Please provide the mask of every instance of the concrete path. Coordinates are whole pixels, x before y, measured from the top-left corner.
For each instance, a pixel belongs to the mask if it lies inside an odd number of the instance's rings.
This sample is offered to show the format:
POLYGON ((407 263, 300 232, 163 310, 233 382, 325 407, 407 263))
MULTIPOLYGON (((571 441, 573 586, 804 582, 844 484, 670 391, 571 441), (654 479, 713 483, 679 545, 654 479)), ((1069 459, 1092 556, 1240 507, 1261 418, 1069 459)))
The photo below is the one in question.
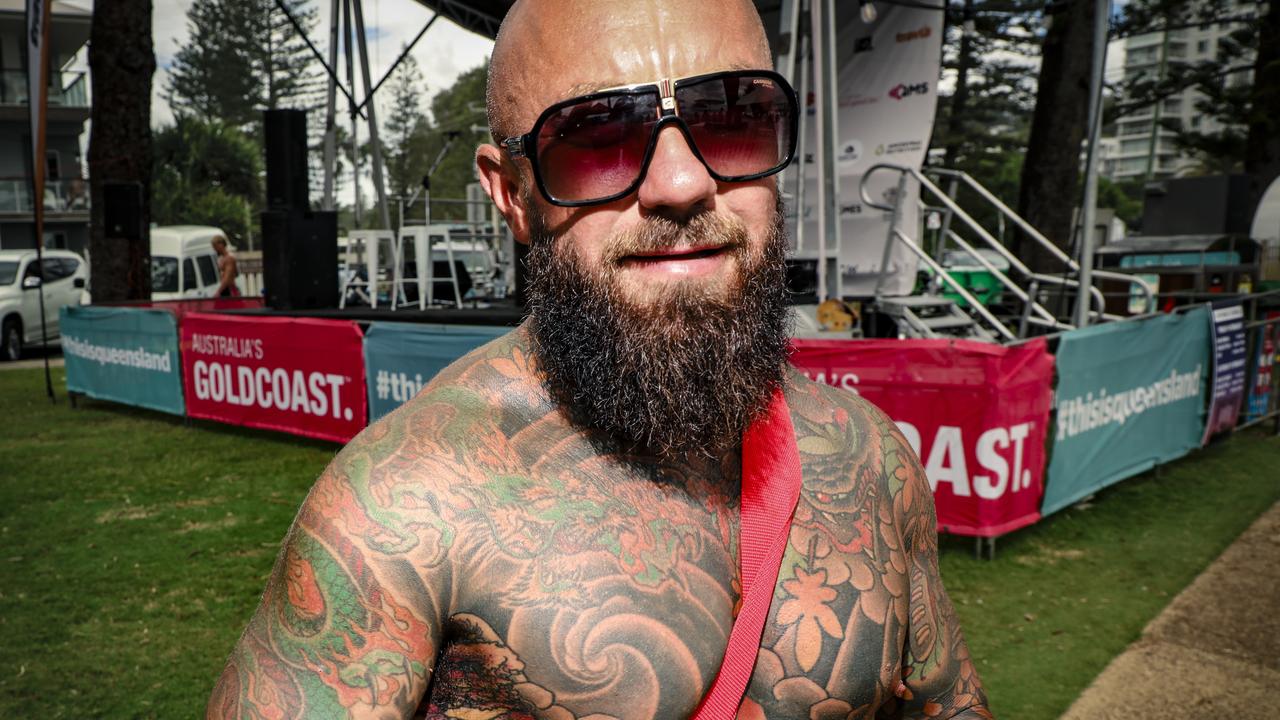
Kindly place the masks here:
POLYGON ((1152 718, 1259 720, 1277 718, 1276 696, 1280 691, 1280 502, 1267 511, 1145 628, 1142 637, 1112 661, 1065 714, 1061 720, 1140 720, 1152 718))

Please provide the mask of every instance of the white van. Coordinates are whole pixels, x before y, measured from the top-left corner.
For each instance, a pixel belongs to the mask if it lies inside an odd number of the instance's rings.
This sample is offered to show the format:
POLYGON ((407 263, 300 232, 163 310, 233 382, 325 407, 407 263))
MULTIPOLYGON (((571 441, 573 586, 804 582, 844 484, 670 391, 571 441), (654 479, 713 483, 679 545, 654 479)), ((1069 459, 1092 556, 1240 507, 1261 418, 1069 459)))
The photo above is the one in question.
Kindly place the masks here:
POLYGON ((169 300, 213 297, 219 284, 218 259, 210 241, 217 236, 227 236, 217 227, 180 225, 174 226, 152 227, 150 233, 152 300, 169 300))

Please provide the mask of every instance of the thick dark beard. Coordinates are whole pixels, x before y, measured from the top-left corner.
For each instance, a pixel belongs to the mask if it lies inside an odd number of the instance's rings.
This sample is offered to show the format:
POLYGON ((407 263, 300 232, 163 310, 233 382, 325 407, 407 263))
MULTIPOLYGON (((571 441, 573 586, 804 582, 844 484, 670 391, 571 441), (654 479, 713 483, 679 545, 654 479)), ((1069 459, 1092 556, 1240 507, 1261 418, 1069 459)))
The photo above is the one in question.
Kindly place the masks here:
POLYGON ((531 342, 548 391, 577 425, 602 432, 624 450, 668 457, 693 454, 715 457, 737 446, 746 427, 763 411, 782 381, 790 334, 785 265, 786 242, 780 205, 760 252, 752 252, 745 227, 738 220, 707 212, 681 223, 661 218, 645 220, 639 231, 611 239, 600 268, 585 268, 571 246, 549 233, 541 217, 533 217, 528 262, 531 342), (706 238, 729 245, 736 258, 738 277, 727 287, 704 290, 682 285, 664 301, 640 306, 624 297, 617 283, 617 259, 633 252, 676 246, 680 241, 706 238))

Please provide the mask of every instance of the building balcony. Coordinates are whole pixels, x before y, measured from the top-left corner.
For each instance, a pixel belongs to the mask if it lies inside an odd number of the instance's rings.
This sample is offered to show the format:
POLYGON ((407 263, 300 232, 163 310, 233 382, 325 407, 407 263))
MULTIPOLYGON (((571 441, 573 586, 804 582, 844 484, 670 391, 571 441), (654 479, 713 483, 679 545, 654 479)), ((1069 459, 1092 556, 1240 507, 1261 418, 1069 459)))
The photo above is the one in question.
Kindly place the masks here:
MULTIPOLYGON (((47 216, 52 214, 89 217, 89 192, 88 181, 80 178, 46 180, 43 205, 47 216)), ((28 215, 34 212, 31 189, 31 179, 27 177, 19 178, 0 178, 0 215, 28 215)))
MULTIPOLYGON (((63 107, 87 109, 89 106, 85 72, 51 72, 48 100, 50 107, 63 107)), ((0 73, 0 105, 18 105, 25 106, 29 103, 26 71, 14 69, 2 69, 0 73)))

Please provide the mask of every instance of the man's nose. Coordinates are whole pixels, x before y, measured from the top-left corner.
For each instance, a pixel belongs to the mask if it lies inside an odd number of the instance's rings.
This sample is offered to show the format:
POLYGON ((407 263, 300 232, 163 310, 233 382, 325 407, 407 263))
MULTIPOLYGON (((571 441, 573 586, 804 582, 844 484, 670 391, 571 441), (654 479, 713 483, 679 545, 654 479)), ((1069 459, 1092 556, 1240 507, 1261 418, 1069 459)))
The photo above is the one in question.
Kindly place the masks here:
POLYGON ((682 219, 704 210, 710 205, 717 191, 717 183, 690 147, 689 142, 679 128, 669 125, 661 130, 645 178, 638 191, 638 199, 643 210, 682 219))

